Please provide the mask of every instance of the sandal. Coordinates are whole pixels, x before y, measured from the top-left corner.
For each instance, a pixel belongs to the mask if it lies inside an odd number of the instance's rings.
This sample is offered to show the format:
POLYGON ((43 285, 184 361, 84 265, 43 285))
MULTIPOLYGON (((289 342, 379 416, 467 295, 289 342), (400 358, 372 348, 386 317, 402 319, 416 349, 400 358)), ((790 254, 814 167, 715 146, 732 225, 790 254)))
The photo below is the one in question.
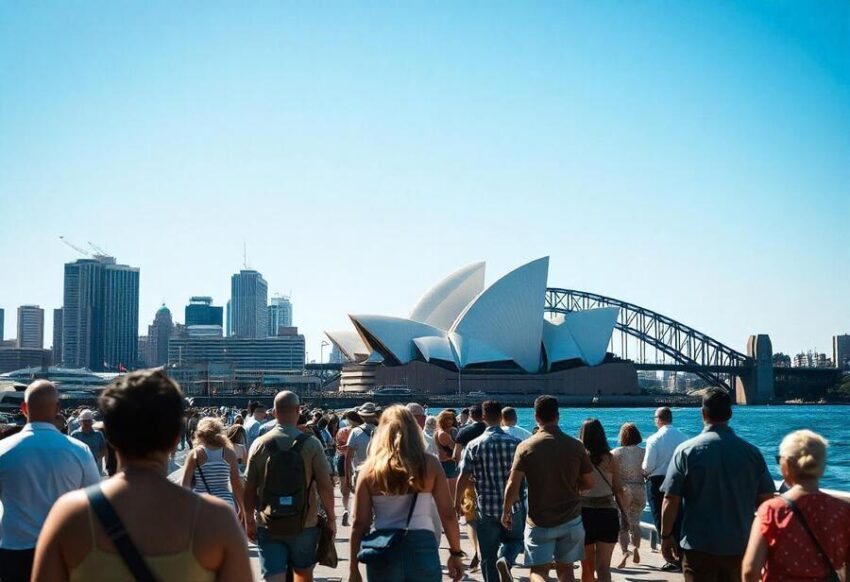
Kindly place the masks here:
POLYGON ((630 554, 631 553, 627 550, 623 552, 623 557, 620 563, 618 564, 617 569, 622 569, 626 567, 628 558, 630 554))
POLYGON ((638 548, 635 548, 634 552, 633 553, 633 563, 636 564, 640 564, 640 557, 638 548))

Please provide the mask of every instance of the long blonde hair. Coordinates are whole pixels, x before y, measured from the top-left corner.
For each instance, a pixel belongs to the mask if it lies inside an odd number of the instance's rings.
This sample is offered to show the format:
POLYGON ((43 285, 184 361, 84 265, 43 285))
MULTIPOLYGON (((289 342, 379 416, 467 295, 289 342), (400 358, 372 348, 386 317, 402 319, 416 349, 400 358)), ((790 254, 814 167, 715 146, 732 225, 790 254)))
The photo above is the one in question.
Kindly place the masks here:
POLYGON ((224 434, 224 426, 218 418, 211 417, 207 417, 200 420, 194 433, 193 444, 195 447, 202 446, 207 446, 215 448, 232 448, 231 444, 224 434))
POLYGON ((383 411, 378 427, 371 440, 367 459, 364 465, 364 471, 370 475, 376 489, 387 495, 400 495, 416 491, 423 491, 425 487, 427 462, 424 438, 421 430, 412 414, 404 406, 394 405, 383 411))

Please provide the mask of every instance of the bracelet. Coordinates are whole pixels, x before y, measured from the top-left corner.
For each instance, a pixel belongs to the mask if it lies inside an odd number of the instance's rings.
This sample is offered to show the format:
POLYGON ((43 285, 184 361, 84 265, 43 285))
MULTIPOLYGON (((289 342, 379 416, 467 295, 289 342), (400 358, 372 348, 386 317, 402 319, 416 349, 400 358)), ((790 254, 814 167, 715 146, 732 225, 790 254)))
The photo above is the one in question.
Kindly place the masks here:
POLYGON ((670 539, 671 538, 675 536, 673 535, 675 534, 671 533, 667 535, 661 535, 660 538, 662 540, 670 539))
POLYGON ((449 553, 451 557, 464 557, 467 555, 466 554, 463 550, 459 550, 455 551, 450 549, 449 553))

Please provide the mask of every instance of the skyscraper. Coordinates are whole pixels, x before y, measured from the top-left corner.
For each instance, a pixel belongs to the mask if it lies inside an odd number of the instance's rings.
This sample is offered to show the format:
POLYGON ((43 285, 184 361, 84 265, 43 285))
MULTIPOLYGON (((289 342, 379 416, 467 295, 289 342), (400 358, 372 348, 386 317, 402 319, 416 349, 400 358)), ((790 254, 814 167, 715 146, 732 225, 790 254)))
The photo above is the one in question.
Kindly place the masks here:
POLYGON ((226 318, 225 337, 228 337, 232 335, 232 305, 231 300, 228 300, 226 304, 226 318))
POLYGON ((846 334, 833 336, 833 365, 839 369, 850 370, 850 335, 846 334))
POLYGON ((185 326, 204 325, 214 325, 223 326, 223 308, 220 306, 212 306, 213 298, 206 296, 196 296, 190 298, 189 304, 185 308, 185 326))
POLYGON ((161 366, 167 363, 168 359, 168 343, 174 334, 175 328, 170 310, 163 304, 161 308, 156 312, 153 324, 148 327, 148 354, 146 360, 146 365, 153 367, 161 366))
POLYGON ((17 332, 18 346, 22 348, 43 348, 44 344, 44 310, 36 305, 25 305, 19 307, 17 311, 17 332))
POLYGON ((292 327, 292 305, 290 297, 276 295, 272 297, 268 310, 269 328, 268 336, 277 336, 280 327, 292 327))
POLYGON ((91 259, 83 259, 65 264, 62 349, 64 364, 70 367, 86 367, 94 371, 115 370, 134 367, 137 360, 138 336, 139 269, 117 264, 114 258, 98 255, 91 259))
POLYGON ((231 302, 232 334, 238 337, 249 338, 268 337, 268 286, 265 280, 259 272, 252 270, 242 270, 237 274, 233 275, 231 281, 231 302))
POLYGON ((0 310, 0 341, 1 343, 4 339, 4 311, 1 307, 0 310))
POLYGON ((63 313, 63 308, 58 308, 53 310, 53 334, 52 357, 54 365, 58 365, 63 362, 62 345, 63 313))

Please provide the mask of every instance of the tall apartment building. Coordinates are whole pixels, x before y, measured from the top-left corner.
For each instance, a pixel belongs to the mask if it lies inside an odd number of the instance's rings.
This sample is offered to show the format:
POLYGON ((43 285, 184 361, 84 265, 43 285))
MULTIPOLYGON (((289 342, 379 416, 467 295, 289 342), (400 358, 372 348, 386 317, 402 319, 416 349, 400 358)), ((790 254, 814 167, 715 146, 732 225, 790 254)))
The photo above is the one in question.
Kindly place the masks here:
POLYGON ((836 368, 846 370, 850 370, 850 335, 847 334, 833 336, 833 363, 836 368))
POLYGON ((223 308, 220 306, 212 306, 213 298, 206 296, 195 296, 190 298, 189 304, 185 308, 185 326, 204 325, 214 325, 223 326, 223 308))
POLYGON ((17 311, 17 332, 18 346, 22 348, 35 348, 42 349, 44 346, 44 310, 36 305, 25 305, 19 307, 17 311))
POLYGON ((91 259, 83 259, 65 264, 62 348, 64 364, 69 367, 85 367, 94 371, 130 369, 137 363, 138 337, 139 269, 116 263, 116 258, 98 255, 91 259))
POLYGON ((232 335, 244 338, 260 338, 268 336, 268 287, 267 283, 260 273, 254 270, 241 270, 238 274, 234 274, 231 279, 231 303, 232 335))
POLYGON ((292 327, 292 305, 290 297, 276 295, 272 297, 271 302, 268 308, 268 313, 269 327, 268 336, 274 336, 279 335, 279 331, 281 327, 288 328, 292 327))
POLYGON ((146 365, 150 367, 156 367, 164 365, 168 362, 168 347, 170 339, 174 336, 175 328, 170 310, 163 304, 161 308, 157 311, 153 322, 148 328, 148 337, 146 365))
POLYGON ((54 365, 58 365, 63 362, 62 343, 63 317, 63 308, 57 308, 53 310, 53 334, 52 357, 54 365))
POLYGON ((0 310, 0 341, 1 343, 4 339, 4 311, 1 307, 0 310))
POLYGON ((168 364, 181 367, 188 366, 224 364, 238 370, 271 371, 284 371, 290 373, 303 373, 305 362, 305 336, 295 333, 290 335, 259 338, 221 337, 200 337, 176 338, 169 341, 168 364))

